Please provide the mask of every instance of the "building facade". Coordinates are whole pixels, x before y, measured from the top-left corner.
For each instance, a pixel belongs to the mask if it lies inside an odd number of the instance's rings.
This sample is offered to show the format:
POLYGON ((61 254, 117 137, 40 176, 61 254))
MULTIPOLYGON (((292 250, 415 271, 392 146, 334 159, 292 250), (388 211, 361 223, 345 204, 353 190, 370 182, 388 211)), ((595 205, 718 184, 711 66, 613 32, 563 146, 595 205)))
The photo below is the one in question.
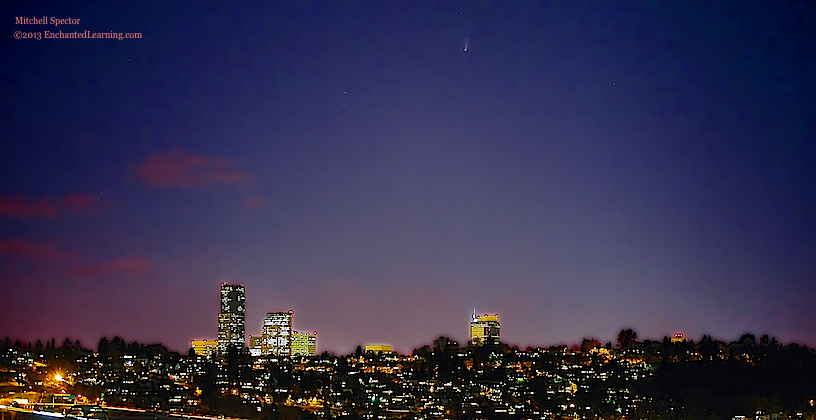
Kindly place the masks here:
POLYGON ((475 310, 474 311, 470 325, 470 340, 473 345, 478 346, 488 343, 499 344, 500 340, 500 325, 498 319, 498 315, 489 315, 477 316, 475 310))
POLYGON ((305 332, 294 332, 292 336, 292 345, 291 356, 316 356, 316 331, 311 333, 305 332))
POLYGON ((266 355, 288 357, 292 355, 292 326, 293 310, 286 312, 278 312, 268 313, 264 321, 262 335, 261 354, 266 355))
POLYGON ((380 353, 378 352, 387 353, 391 353, 393 352, 392 347, 391 345, 381 344, 370 344, 365 346, 365 352, 368 353, 370 352, 375 353, 380 353))
POLYGON ((221 307, 218 319, 218 351, 222 354, 226 354, 229 346, 235 346, 242 350, 245 346, 245 290, 244 285, 232 285, 225 283, 221 283, 221 307))
POLYGON ((217 340, 209 341, 204 339, 202 340, 191 340, 191 347, 197 355, 208 357, 213 353, 217 351, 217 340))

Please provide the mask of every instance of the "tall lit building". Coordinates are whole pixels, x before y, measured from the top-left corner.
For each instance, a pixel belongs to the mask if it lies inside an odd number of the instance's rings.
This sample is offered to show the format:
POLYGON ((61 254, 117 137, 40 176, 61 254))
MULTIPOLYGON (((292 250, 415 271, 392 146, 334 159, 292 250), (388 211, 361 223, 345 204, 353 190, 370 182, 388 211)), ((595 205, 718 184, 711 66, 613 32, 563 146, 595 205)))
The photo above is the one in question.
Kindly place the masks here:
POLYGON ((470 325, 470 340, 473 345, 480 346, 486 343, 500 344, 500 325, 498 319, 498 315, 489 315, 477 316, 475 309, 474 311, 470 325))
POLYGON ((268 313, 264 321, 262 334, 263 338, 261 347, 263 355, 282 356, 289 357, 292 353, 292 326, 293 310, 286 312, 278 312, 268 313))
POLYGON ((217 340, 209 341, 206 339, 202 340, 191 340, 191 347, 197 355, 208 357, 214 352, 217 351, 217 340))
POLYGON ((225 283, 221 283, 221 308, 218 319, 219 323, 218 334, 218 349, 221 354, 227 354, 227 349, 231 346, 235 346, 242 350, 245 346, 245 290, 244 285, 232 285, 225 283))
POLYGON ((316 331, 311 333, 305 332, 294 332, 292 336, 291 355, 294 356, 316 356, 316 331))

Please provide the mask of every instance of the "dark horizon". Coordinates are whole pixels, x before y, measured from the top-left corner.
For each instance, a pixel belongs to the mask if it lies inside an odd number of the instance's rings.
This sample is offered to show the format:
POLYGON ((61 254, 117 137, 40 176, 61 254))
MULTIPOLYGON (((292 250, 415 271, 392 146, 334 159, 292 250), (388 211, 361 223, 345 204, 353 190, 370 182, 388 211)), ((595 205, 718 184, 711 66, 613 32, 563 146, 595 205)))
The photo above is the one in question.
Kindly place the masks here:
POLYGON ((121 334, 132 340, 182 348, 193 339, 216 339, 219 282, 246 284, 246 334, 260 333, 264 313, 294 309, 294 329, 318 332, 317 348, 347 355, 357 344, 388 343, 401 351, 441 335, 466 343, 470 311, 500 315, 502 340, 524 347, 552 345, 592 337, 612 342, 620 328, 632 328, 645 338, 669 335, 739 337, 748 331, 816 347, 816 134, 816 25, 813 2, 714 4, 697 0, 673 4, 594 1, 575 3, 456 1, 200 3, 132 2, 48 2, 15 2, 5 9, 7 65, 1 69, 10 110, 0 117, 4 141, 0 145, 0 332, 27 340, 68 335, 85 343, 121 334), (139 33, 139 39, 13 39, 14 32, 139 33), (15 24, 17 17, 79 19, 78 24, 15 24))
MULTIPOLYGON (((601 340, 596 337, 584 337, 569 343, 562 343, 543 346, 519 346, 502 340, 502 344, 506 345, 511 348, 516 347, 523 351, 528 347, 535 349, 540 349, 559 347, 573 348, 582 344, 583 340, 597 340, 603 346, 611 343, 613 348, 618 348, 617 339, 609 340, 601 340)), ((127 344, 135 343, 146 346, 160 345, 169 351, 185 355, 189 352, 190 348, 181 350, 170 347, 163 343, 149 342, 141 342, 127 339, 120 336, 113 337, 102 337, 90 346, 80 340, 80 344, 83 349, 96 352, 100 341, 104 338, 109 343, 117 337, 127 344)), ((756 334, 748 332, 730 340, 714 336, 710 338, 714 341, 729 344, 738 343, 746 335, 754 336, 755 344, 759 345, 763 335, 767 335, 769 340, 779 339, 771 334, 756 334)), ((408 355, 426 345, 433 347, 434 341, 442 337, 453 338, 448 336, 437 336, 406 351, 396 348, 392 348, 397 354, 408 355)), ((389 343, 362 343, 352 347, 351 352, 340 353, 329 350, 317 349, 317 357, 326 352, 335 356, 342 356, 353 354, 358 345, 364 349, 366 345, 389 343)), ((666 338, 671 338, 672 334, 660 338, 644 337, 637 336, 636 342, 641 343, 648 341, 655 343, 660 343, 666 338)), ((27 342, 11 337, 0 337, 0 339, 9 338, 12 345, 19 341, 24 347, 30 344, 33 348, 38 340, 27 342)), ((776 344, 783 347, 798 345, 811 349, 812 347, 802 343, 777 341, 776 344)), ((57 348, 63 345, 67 338, 74 346, 77 340, 73 340, 69 337, 63 337, 62 340, 52 337, 57 348)), ((707 334, 698 338, 683 335, 687 340, 698 345, 707 334)), ((462 342, 454 339, 462 348, 468 346, 469 341, 462 342)), ((51 339, 45 340, 39 339, 44 349, 51 339)))

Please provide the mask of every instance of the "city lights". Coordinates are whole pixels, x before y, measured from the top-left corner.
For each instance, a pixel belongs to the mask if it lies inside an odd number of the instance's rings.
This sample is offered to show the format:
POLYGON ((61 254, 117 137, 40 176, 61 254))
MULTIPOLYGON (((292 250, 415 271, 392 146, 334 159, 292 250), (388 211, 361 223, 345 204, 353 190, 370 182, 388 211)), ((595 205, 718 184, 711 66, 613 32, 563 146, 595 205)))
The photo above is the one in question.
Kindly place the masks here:
MULTIPOLYGON (((693 408, 674 391, 700 386, 695 380, 696 369, 712 365, 727 371, 731 365, 739 367, 711 386, 733 388, 766 366, 786 366, 777 360, 800 360, 787 366, 815 366, 816 353, 795 346, 785 347, 764 336, 759 346, 748 335, 731 343, 710 340, 673 340, 678 334, 655 340, 622 342, 617 348, 590 338, 580 344, 521 350, 500 341, 498 315, 472 315, 469 324, 461 320, 462 331, 469 325, 472 340, 464 345, 447 337, 439 337, 403 356, 387 344, 368 344, 347 355, 315 354, 316 333, 295 332, 292 328, 294 311, 267 313, 262 336, 251 337, 250 345, 257 353, 243 345, 223 355, 213 340, 190 340, 193 352, 174 353, 161 346, 129 345, 117 337, 111 342, 101 341, 98 353, 74 347, 67 340, 64 348, 46 355, 23 352, 24 346, 0 346, 0 372, 9 372, 16 387, 34 392, 0 395, 1 409, 81 420, 99 418, 93 410, 145 413, 149 416, 206 419, 241 418, 259 420, 283 406, 315 413, 329 409, 333 418, 356 412, 369 419, 377 409, 385 419, 413 412, 427 418, 495 418, 513 415, 520 418, 555 418, 559 411, 561 418, 656 418, 668 418, 680 412, 694 419, 701 408, 693 408), (669 365, 679 371, 694 369, 664 384, 656 380, 661 369, 669 365), (598 396, 599 405, 581 403, 588 393, 598 396), (198 415, 202 413, 222 413, 220 417, 198 415)), ((794 383, 809 375, 802 368, 783 369, 774 373, 794 383)), ((814 409, 816 398, 801 398, 796 412, 814 409)), ((773 386, 751 392, 776 399, 773 386)), ((752 410, 722 413, 721 418, 739 418, 752 410)), ((782 413, 756 413, 762 419, 782 418, 782 413)), ((226 302, 228 307, 244 299, 234 293, 226 302)))

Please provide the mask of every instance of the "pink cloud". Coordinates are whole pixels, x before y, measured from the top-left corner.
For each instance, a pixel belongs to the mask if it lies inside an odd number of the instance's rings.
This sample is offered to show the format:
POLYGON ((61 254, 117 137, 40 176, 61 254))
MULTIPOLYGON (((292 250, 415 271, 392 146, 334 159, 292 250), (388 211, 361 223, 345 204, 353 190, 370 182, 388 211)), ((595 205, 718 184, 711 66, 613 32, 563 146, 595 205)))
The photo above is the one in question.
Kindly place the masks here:
POLYGON ((106 262, 86 265, 82 264, 71 266, 63 270, 63 274, 75 276, 92 277, 101 277, 119 275, 125 275, 137 277, 144 276, 151 268, 152 263, 148 260, 140 258, 122 258, 106 262))
POLYGON ((0 240, 0 254, 10 254, 19 257, 37 261, 53 261, 70 260, 75 258, 75 256, 58 251, 52 244, 43 244, 21 239, 7 239, 5 240, 0 240))
POLYGON ((22 218, 35 217, 52 218, 58 216, 60 210, 57 204, 48 199, 34 200, 28 200, 22 197, 0 197, 0 216, 22 218))
POLYGON ((0 217, 32 218, 30 217, 51 218, 57 217, 63 210, 67 210, 75 214, 84 213, 98 206, 99 202, 94 196, 87 194, 77 193, 68 195, 55 199, 50 199, 46 198, 37 200, 33 200, 18 196, 14 196, 0 197, 0 217))
POLYGON ((120 258, 108 261, 95 263, 83 262, 79 254, 74 252, 68 253, 58 249, 50 243, 40 243, 23 239, 0 240, 0 256, 5 254, 22 259, 34 261, 37 269, 55 268, 64 276, 72 276, 88 278, 94 278, 116 276, 142 277, 152 270, 152 261, 138 257, 120 258))
POLYGON ((61 198, 60 203, 62 207, 69 210, 74 213, 80 213, 88 211, 94 208, 99 204, 99 200, 95 196, 88 194, 70 194, 61 198))
POLYGON ((154 186, 189 187, 216 184, 228 184, 244 182, 251 178, 245 173, 232 169, 233 163, 231 159, 217 158, 211 158, 187 153, 179 149, 150 156, 141 164, 137 170, 139 177, 148 184, 154 186))
POLYGON ((255 196, 247 200, 246 203, 250 208, 255 208, 260 206, 263 202, 263 198, 259 196, 255 196))

